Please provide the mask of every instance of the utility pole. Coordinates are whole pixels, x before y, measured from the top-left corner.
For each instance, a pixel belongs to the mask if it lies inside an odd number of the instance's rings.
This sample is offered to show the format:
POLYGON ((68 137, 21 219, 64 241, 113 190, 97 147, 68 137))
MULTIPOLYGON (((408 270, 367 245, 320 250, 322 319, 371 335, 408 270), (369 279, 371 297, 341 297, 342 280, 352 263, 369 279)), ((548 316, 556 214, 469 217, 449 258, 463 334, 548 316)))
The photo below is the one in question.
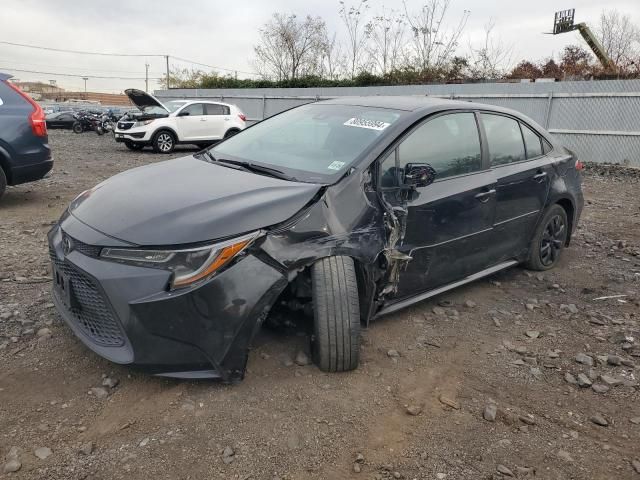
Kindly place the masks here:
POLYGON ((88 77, 82 77, 82 78, 84 81, 84 87, 85 99, 86 101, 87 87, 87 83, 88 77))
POLYGON ((148 94, 149 91, 148 80, 149 64, 147 63, 145 63, 145 90, 148 94))
POLYGON ((169 63, 169 56, 167 55, 165 55, 166 65, 166 85, 167 91, 170 87, 170 82, 169 63))

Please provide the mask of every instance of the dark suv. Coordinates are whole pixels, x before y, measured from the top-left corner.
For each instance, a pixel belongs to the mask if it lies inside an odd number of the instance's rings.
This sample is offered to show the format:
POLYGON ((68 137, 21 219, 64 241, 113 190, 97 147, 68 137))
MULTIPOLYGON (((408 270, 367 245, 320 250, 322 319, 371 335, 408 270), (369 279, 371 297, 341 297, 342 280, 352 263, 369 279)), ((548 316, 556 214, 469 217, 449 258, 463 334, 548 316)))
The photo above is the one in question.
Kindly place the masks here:
POLYGON ((53 165, 53 161, 48 142, 45 114, 41 107, 31 98, 7 80, 12 76, 0 72, 0 198, 4 193, 7 185, 16 185, 41 179, 50 171, 53 165))

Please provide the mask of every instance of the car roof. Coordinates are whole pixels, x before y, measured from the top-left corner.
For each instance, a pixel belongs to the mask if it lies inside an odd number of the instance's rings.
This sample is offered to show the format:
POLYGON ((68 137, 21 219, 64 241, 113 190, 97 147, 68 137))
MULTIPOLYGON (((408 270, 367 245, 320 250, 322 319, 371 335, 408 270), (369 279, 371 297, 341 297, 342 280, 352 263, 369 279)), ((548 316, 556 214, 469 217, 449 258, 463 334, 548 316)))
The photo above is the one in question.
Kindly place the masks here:
POLYGON ((235 105, 226 103, 220 101, 200 99, 171 99, 173 100, 169 100, 165 103, 174 102, 181 102, 185 104, 183 105, 187 105, 195 103, 200 103, 213 104, 222 105, 230 107, 235 107, 235 105))
POLYGON ((0 72, 0 81, 3 81, 12 78, 12 75, 6 73, 0 72))
POLYGON ((485 109, 499 111, 504 111, 499 107, 465 101, 452 100, 435 97, 413 95, 415 96, 364 96, 340 97, 319 102, 318 103, 342 105, 347 105, 371 107, 376 108, 385 108, 413 112, 423 110, 430 110, 460 108, 471 109, 485 109))

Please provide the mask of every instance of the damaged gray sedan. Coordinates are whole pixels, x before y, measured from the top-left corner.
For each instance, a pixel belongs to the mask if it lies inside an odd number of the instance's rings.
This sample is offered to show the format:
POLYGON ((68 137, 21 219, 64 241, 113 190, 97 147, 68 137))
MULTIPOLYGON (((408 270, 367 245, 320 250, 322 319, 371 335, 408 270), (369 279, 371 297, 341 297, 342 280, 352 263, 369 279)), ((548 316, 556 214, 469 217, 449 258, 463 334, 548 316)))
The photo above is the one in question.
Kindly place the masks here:
POLYGON ((533 121, 513 111, 479 104, 415 97, 363 97, 338 99, 301 106, 265 120, 207 150, 186 157, 137 168, 115 176, 76 197, 49 235, 56 307, 68 325, 91 350, 114 362, 140 367, 154 374, 185 378, 216 378, 233 383, 243 378, 251 342, 260 325, 282 308, 304 312, 309 318, 313 359, 322 371, 347 371, 358 366, 360 329, 374 319, 457 286, 521 263, 539 271, 554 267, 570 240, 582 210, 581 162, 533 121))

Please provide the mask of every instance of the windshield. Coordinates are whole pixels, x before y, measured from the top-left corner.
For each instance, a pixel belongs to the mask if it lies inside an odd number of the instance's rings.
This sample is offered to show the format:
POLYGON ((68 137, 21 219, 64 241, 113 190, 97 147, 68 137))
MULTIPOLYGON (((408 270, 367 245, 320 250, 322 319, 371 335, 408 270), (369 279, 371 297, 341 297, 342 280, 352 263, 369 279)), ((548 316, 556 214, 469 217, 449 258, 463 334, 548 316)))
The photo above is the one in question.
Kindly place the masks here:
POLYGON ((164 104, 170 112, 174 112, 188 102, 186 101, 171 101, 164 103, 164 104))
POLYGON ((229 158, 269 165, 288 172, 294 177, 303 181, 320 182, 327 181, 334 175, 344 172, 363 151, 369 146, 395 121, 400 117, 402 112, 386 109, 349 105, 317 104, 309 104, 283 113, 265 120, 213 148, 210 152, 217 158, 229 158))

